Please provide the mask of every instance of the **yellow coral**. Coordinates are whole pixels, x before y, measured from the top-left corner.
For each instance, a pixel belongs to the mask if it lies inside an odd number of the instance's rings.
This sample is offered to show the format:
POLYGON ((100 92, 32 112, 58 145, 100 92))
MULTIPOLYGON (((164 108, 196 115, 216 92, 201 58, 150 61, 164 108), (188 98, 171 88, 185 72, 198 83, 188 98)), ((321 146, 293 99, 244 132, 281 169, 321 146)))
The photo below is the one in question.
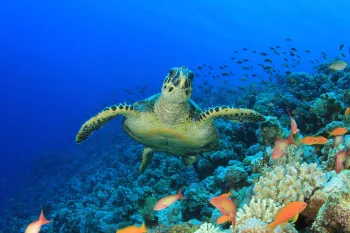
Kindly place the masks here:
POLYGON ((282 206, 279 204, 270 199, 266 199, 262 200, 258 198, 253 197, 249 204, 249 206, 245 204, 241 210, 240 208, 237 212, 237 218, 236 223, 237 229, 245 220, 254 218, 257 219, 261 220, 267 223, 273 221, 274 217, 277 212, 282 206))
POLYGON ((289 202, 298 201, 304 201, 305 198, 309 198, 315 189, 321 187, 325 180, 325 175, 321 169, 316 164, 298 163, 292 164, 294 165, 288 164, 275 166, 272 170, 265 173, 259 180, 256 184, 254 188, 255 193, 257 198, 264 199, 271 199, 281 204, 285 204, 289 202))
POLYGON ((213 224, 209 223, 205 223, 201 225, 199 229, 194 232, 195 233, 222 233, 219 228, 214 226, 213 224))
MULTIPOLYGON (((239 233, 269 233, 269 229, 267 227, 268 224, 260 220, 256 219, 248 219, 239 227, 238 232, 239 233)), ((297 233, 297 231, 292 225, 288 223, 284 228, 281 228, 281 226, 279 226, 272 232, 275 233, 297 233)))

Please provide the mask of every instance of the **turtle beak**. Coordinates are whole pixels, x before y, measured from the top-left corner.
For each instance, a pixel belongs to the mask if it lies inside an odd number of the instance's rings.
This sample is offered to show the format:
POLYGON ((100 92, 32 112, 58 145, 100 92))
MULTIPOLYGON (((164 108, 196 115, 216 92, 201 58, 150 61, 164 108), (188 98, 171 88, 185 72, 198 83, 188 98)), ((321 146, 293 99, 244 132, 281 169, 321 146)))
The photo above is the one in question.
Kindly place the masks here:
POLYGON ((182 77, 181 76, 180 81, 179 87, 183 89, 183 88, 188 87, 187 82, 187 78, 186 77, 182 77))

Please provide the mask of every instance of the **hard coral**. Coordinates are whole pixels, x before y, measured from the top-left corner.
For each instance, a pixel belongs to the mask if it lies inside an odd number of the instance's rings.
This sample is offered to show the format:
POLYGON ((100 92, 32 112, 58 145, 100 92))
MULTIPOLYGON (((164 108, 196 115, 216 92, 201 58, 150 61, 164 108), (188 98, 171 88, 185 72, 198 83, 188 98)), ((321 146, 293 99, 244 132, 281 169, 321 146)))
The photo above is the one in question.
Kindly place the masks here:
POLYGON ((306 198, 310 197, 314 190, 322 186, 325 181, 325 175, 322 170, 318 168, 317 164, 296 163, 293 165, 288 164, 283 166, 279 165, 274 167, 271 171, 266 172, 259 180, 256 184, 254 189, 257 198, 264 199, 271 199, 281 204, 285 204, 289 202, 296 201, 302 201, 306 198))
MULTIPOLYGON (((243 223, 239 228, 237 232, 238 233, 270 233, 270 231, 267 227, 268 224, 260 220, 256 219, 249 219, 243 223)), ((272 232, 275 233, 297 233, 297 231, 292 225, 288 223, 284 228, 281 228, 281 226, 279 226, 272 232)))
POLYGON ((222 233, 219 228, 214 226, 213 224, 209 223, 205 223, 201 225, 198 230, 197 230, 193 233, 222 233))
POLYGON ((236 223, 237 229, 247 220, 252 218, 261 220, 267 223, 272 222, 276 213, 282 206, 278 203, 277 203, 270 199, 266 199, 262 200, 258 198, 253 197, 250 202, 249 206, 245 204, 242 208, 237 211, 237 218, 236 223))
POLYGON ((318 115, 322 121, 323 124, 327 124, 333 121, 342 119, 342 115, 344 107, 343 103, 339 100, 341 97, 337 95, 337 94, 333 92, 323 94, 313 102, 313 105, 314 113, 318 115))
POLYGON ((350 232, 350 189, 349 191, 350 185, 350 170, 346 170, 341 172, 339 176, 345 183, 341 186, 342 190, 336 193, 329 196, 325 204, 322 206, 317 215, 316 220, 313 224, 312 229, 316 232, 322 233, 325 232, 329 233, 344 232, 350 232))
POLYGON ((167 232, 168 233, 191 233, 195 232, 198 228, 198 227, 188 223, 184 223, 182 224, 178 224, 171 227, 169 229, 167 232))
POLYGON ((261 124, 261 125, 258 131, 257 129, 257 134, 260 135, 260 139, 259 140, 260 144, 267 146, 273 146, 276 141, 282 138, 282 128, 277 118, 275 117, 267 117, 265 122, 261 124))

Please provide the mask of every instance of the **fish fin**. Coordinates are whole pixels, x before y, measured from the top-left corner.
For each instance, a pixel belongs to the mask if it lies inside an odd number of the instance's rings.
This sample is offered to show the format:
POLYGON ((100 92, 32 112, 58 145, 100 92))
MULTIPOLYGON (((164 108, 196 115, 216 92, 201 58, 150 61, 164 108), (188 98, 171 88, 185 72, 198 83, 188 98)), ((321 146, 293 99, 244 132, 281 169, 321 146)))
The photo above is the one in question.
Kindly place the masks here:
POLYGON ((153 157, 153 151, 152 149, 147 147, 148 148, 144 148, 142 155, 142 162, 140 166, 140 172, 143 173, 146 169, 150 162, 153 157))
POLYGON ((231 220, 231 216, 229 215, 223 215, 219 217, 216 222, 218 224, 223 224, 231 220))
POLYGON ((182 156, 182 161, 184 165, 188 168, 189 167, 195 162, 197 157, 195 156, 197 155, 191 155, 189 156, 185 155, 187 156, 182 156))
POLYGON ((39 217, 39 220, 38 220, 40 223, 40 225, 43 225, 48 223, 52 221, 46 219, 43 212, 43 209, 41 209, 41 213, 39 217))
POLYGON ((292 222, 293 223, 295 223, 297 221, 299 214, 297 214, 293 217, 292 222))
POLYGON ((271 222, 273 223, 268 224, 267 229, 268 233, 272 233, 276 227, 277 227, 276 222, 271 222))
POLYGON ((288 137, 288 144, 291 144, 296 145, 296 143, 293 136, 293 135, 292 131, 291 133, 288 137))
POLYGON ((281 225, 281 229, 283 229, 288 223, 288 221, 284 221, 286 222, 283 222, 279 225, 281 225))
POLYGON ((230 197, 232 194, 232 189, 227 193, 225 193, 220 196, 224 197, 230 197))
POLYGON ((141 232, 144 233, 147 232, 145 233, 149 232, 147 231, 145 223, 143 222, 142 226, 139 228, 143 231, 141 232))
POLYGON ((134 106, 126 104, 120 104, 116 105, 113 105, 104 109, 99 113, 98 114, 91 118, 82 125, 79 131, 76 136, 76 143, 80 143, 87 139, 93 132, 99 129, 111 120, 118 116, 135 117, 139 116, 139 112, 134 108, 134 106))
POLYGON ((182 192, 181 188, 178 192, 178 198, 181 200, 185 199, 183 195, 182 196, 182 192))

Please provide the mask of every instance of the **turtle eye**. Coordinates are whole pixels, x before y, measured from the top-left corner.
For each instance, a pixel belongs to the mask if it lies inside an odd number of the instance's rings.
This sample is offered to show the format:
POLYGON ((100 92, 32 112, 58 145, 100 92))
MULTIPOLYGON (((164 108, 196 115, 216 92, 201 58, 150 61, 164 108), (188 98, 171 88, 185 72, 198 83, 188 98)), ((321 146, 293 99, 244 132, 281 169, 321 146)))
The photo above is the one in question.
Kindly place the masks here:
POLYGON ((169 77, 174 76, 175 72, 172 68, 169 72, 169 77))

